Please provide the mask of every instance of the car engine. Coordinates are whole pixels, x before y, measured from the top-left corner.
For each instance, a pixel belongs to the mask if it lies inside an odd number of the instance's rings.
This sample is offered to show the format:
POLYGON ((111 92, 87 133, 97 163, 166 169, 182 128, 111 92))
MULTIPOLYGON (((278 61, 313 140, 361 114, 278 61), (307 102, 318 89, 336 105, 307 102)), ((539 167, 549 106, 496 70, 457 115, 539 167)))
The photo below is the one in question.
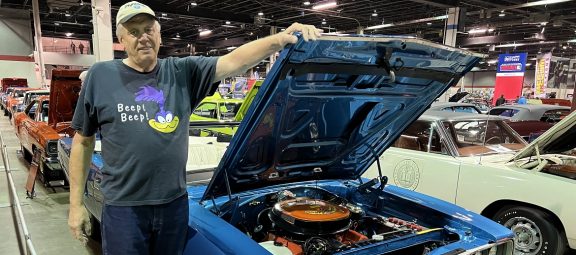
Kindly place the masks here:
MULTIPOLYGON (((228 221, 234 225, 274 255, 321 255, 330 254, 389 240, 416 233, 425 233, 431 231, 442 231, 442 228, 430 229, 419 224, 414 220, 407 220, 368 213, 360 206, 320 188, 300 187, 271 194, 266 194, 239 207, 238 213, 234 213, 228 221)), ((416 246, 413 254, 426 254, 431 250, 457 240, 457 236, 448 235, 442 240, 432 241, 416 246)))

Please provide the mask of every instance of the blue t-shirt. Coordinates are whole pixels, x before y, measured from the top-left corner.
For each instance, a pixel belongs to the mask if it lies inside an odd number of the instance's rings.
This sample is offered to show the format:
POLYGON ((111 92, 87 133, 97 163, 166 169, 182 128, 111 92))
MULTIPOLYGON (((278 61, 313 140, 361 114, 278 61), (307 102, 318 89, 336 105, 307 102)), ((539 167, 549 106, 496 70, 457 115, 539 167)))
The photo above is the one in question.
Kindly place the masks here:
POLYGON ((99 129, 101 134, 103 166, 101 188, 106 204, 121 206, 153 205, 166 203, 185 194, 186 190, 185 170, 188 151, 188 136, 189 116, 197 104, 206 96, 215 93, 219 83, 212 83, 215 76, 217 58, 199 57, 171 58, 159 59, 154 71, 143 73, 135 70, 126 65, 120 60, 115 60, 97 63, 90 68, 79 98, 72 123, 72 127, 83 136, 93 136, 99 129))

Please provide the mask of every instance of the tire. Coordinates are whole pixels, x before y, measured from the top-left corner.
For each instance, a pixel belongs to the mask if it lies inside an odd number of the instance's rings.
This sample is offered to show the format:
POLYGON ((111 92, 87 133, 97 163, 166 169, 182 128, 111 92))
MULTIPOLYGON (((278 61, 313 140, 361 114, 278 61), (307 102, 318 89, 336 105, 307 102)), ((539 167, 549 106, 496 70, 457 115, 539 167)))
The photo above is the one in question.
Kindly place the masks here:
POLYGON ((553 224, 554 220, 549 214, 537 209, 521 206, 514 206, 501 209, 494 215, 493 220, 512 230, 514 233, 515 249, 514 254, 531 255, 561 255, 565 253, 567 249, 567 241, 564 234, 553 224))

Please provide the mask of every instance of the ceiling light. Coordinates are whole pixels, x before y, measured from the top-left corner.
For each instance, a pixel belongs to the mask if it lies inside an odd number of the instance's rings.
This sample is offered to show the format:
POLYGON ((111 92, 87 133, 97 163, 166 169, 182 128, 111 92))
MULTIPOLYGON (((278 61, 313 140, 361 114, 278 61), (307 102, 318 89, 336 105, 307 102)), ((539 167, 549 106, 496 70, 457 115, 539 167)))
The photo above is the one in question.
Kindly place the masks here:
POLYGON ((470 34, 484 33, 488 30, 486 29, 473 29, 468 32, 470 34))
POLYGON ((200 36, 206 36, 211 34, 213 32, 210 30, 204 30, 200 32, 199 35, 200 36))
POLYGON ((311 3, 309 1, 305 1, 303 4, 306 6, 310 5, 311 3))
POLYGON ((253 35, 255 33, 251 32, 250 31, 250 35, 253 35))
POLYGON ((232 46, 230 47, 225 48, 230 51, 235 49, 238 47, 232 46))
POLYGON ((79 4, 81 6, 85 5, 83 4, 85 3, 81 0, 79 4))
POLYGON ((192 6, 196 6, 199 5, 195 2, 191 2, 190 5, 192 6))
POLYGON ((232 23, 230 21, 226 21, 225 24, 230 25, 232 23))
POLYGON ((64 34, 67 36, 65 37, 71 37, 73 34, 74 33, 68 32, 64 34))
POLYGON ((497 60, 490 60, 488 61, 487 62, 487 63, 491 64, 495 64, 499 61, 497 60))
POLYGON ((533 64, 531 63, 527 63, 526 66, 531 66, 533 64))
POLYGON ((260 11, 259 13, 258 11, 258 16, 263 16, 264 14, 264 13, 260 11))
POLYGON ((569 47, 566 46, 561 47, 565 50, 569 47))
POLYGON ((322 19, 322 24, 325 25, 326 24, 326 20, 324 19, 322 19))
POLYGON ((162 18, 163 17, 167 17, 167 14, 165 13, 161 13, 162 18))
POLYGON ((540 25, 545 26, 547 25, 547 22, 541 22, 540 25))
POLYGON ((317 4, 312 7, 313 10, 319 10, 333 8, 337 6, 337 2, 333 1, 329 1, 331 2, 324 2, 317 4))
POLYGON ((488 32, 492 32, 496 29, 493 28, 490 28, 489 27, 488 32))
POLYGON ((427 22, 428 27, 429 26, 433 24, 431 22, 427 22))
POLYGON ((67 17, 70 17, 72 15, 68 13, 65 13, 66 18, 67 17))
POLYGON ((178 32, 176 35, 176 38, 180 38, 180 34, 178 32))
POLYGON ((502 10, 499 15, 499 17, 503 17, 507 15, 505 13, 504 10, 502 10))
POLYGON ((513 43, 511 44, 504 44, 495 46, 496 48, 500 48, 513 47, 523 46, 526 44, 518 43, 520 44, 513 43))
POLYGON ((372 14, 373 17, 377 17, 378 15, 377 11, 375 9, 374 12, 372 14))
POLYGON ((365 28, 369 30, 376 29, 385 28, 394 26, 394 24, 392 23, 387 23, 389 24, 383 24, 369 27, 365 28))

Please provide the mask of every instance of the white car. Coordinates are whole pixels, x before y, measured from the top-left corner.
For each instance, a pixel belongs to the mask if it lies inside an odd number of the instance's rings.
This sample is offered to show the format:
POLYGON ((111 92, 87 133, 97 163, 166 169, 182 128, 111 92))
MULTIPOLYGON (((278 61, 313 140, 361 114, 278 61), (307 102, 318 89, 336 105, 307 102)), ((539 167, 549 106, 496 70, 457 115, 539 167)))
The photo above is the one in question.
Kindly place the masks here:
MULTIPOLYGON (((435 111, 428 111, 406 129, 396 141, 393 147, 384 152, 379 159, 382 173, 390 178, 391 184, 433 196, 451 202, 492 219, 513 230, 515 237, 515 254, 564 254, 568 247, 576 248, 576 204, 574 198, 576 191, 576 158, 573 150, 576 146, 576 112, 568 116, 529 145, 501 119, 493 116, 435 111)), ((379 177, 378 168, 375 163, 363 176, 369 178, 379 177)))

